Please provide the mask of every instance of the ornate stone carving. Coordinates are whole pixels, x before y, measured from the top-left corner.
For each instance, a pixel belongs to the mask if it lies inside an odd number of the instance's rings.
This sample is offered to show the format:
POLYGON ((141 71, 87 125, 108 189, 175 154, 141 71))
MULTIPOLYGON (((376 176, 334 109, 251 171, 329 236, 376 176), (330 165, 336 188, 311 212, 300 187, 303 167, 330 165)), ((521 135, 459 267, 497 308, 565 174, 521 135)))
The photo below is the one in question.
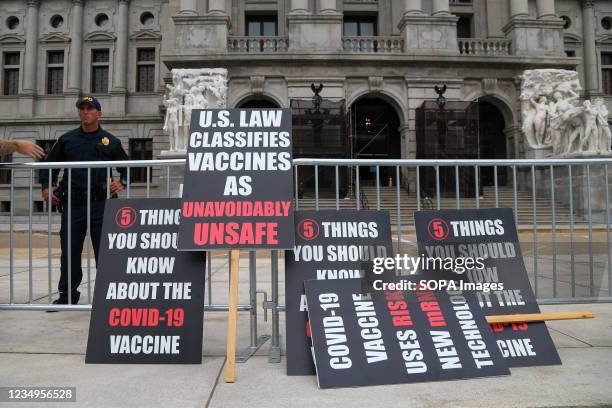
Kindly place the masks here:
POLYGON ((260 95, 263 93, 265 78, 264 76, 251 76, 250 78, 251 90, 253 94, 260 95))
POLYGON ((484 93, 486 94, 490 94, 494 92, 496 90, 498 81, 496 78, 483 78, 482 81, 482 88, 484 93))
POLYGON ((522 78, 521 91, 523 130, 528 146, 534 149, 551 149, 554 156, 611 154, 612 135, 607 121, 609 113, 602 99, 588 100, 579 103, 579 93, 581 89, 577 72, 565 70, 542 69, 524 71, 522 78))
POLYGON ((370 76, 369 78, 368 76, 369 87, 371 92, 380 92, 382 89, 383 81, 383 77, 381 76, 370 76))
POLYGON ((227 99, 227 70, 223 69, 172 69, 172 85, 167 85, 168 91, 163 103, 166 108, 166 116, 163 130, 167 132, 170 142, 170 151, 177 152, 185 152, 189 135, 189 128, 193 109, 220 108, 226 107, 227 99))

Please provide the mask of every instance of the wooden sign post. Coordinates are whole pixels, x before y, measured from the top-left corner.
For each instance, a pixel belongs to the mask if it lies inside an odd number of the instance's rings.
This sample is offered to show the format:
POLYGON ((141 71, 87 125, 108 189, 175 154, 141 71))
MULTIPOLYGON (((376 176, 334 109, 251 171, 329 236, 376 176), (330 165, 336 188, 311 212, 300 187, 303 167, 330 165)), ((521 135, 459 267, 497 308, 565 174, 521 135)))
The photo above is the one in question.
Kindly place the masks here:
POLYGON ((562 320, 579 319, 594 318, 594 314, 589 311, 571 311, 569 312, 559 312, 543 313, 521 314, 488 316, 486 316, 486 319, 489 324, 494 323, 509 323, 532 322, 537 322, 551 320, 562 320))
POLYGON ((178 248, 182 251, 203 251, 230 250, 230 281, 227 341, 226 382, 235 382, 235 364, 240 251, 293 249, 295 241, 293 214, 293 178, 291 134, 292 128, 291 109, 194 109, 191 118, 182 200, 178 248))
POLYGON ((236 343, 237 321, 238 284, 240 254, 240 250, 231 250, 230 263, 229 298, 229 309, 227 335, 226 368, 225 381, 232 384, 235 380, 235 365, 236 343))

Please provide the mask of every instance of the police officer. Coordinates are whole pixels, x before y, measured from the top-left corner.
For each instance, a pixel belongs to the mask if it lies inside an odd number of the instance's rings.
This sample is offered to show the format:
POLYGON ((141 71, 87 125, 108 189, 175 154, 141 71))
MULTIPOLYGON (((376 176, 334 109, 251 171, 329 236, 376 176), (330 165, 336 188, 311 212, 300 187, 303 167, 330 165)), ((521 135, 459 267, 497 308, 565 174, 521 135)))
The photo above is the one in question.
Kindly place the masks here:
MULTIPOLYGON (((71 266, 71 303, 77 304, 80 297, 79 286, 82 280, 81 255, 87 228, 87 219, 88 177, 86 169, 71 169, 71 208, 70 221, 68 217, 68 171, 64 168, 63 177, 58 186, 54 187, 59 172, 57 168, 52 172, 51 193, 49 188, 48 171, 41 171, 42 196, 45 201, 51 200, 52 204, 63 206, 60 235, 61 241, 61 273, 58 286, 59 296, 52 304, 68 304, 69 299, 68 270, 68 261, 71 266), (68 260, 68 227, 71 232, 70 249, 72 258, 68 260)), ((48 162, 129 160, 121 144, 120 140, 100 127, 101 105, 95 97, 86 96, 77 101, 81 126, 62 135, 43 161, 48 162)), ((104 207, 108 189, 113 196, 122 191, 127 184, 127 168, 117 168, 121 176, 119 181, 107 180, 107 168, 92 168, 90 186, 90 233, 97 265, 104 207)))

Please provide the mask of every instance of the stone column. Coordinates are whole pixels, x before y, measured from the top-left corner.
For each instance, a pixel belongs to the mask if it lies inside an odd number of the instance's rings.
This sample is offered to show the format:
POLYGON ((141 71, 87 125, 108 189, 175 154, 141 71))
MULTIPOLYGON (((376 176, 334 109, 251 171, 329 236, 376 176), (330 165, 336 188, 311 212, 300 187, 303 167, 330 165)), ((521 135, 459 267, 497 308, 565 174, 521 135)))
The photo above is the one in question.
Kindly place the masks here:
POLYGON ((439 16, 450 15, 450 11, 449 0, 433 0, 433 8, 432 15, 435 16, 439 16))
POLYGON ((128 20, 129 12, 128 8, 129 0, 119 0, 117 30, 117 36, 114 60, 113 85, 114 91, 127 92, 127 73, 128 41, 128 32, 129 22, 128 20))
POLYGON ((556 18, 555 7, 554 0, 537 0, 536 4, 537 12, 537 18, 556 18))
POLYGON ((404 15, 411 14, 423 14, 422 7, 422 0, 404 0, 404 15))
POLYGON ((319 11, 321 14, 336 13, 337 13, 337 0, 319 0, 319 11))
POLYGON ((597 62, 597 56, 595 40, 595 25, 594 0, 582 0, 583 39, 584 43, 584 60, 585 90, 587 96, 599 93, 597 62))
POLYGON ((72 19, 70 52, 68 70, 68 92, 77 94, 81 92, 81 83, 83 60, 82 52, 83 46, 83 4, 84 0, 73 0, 71 14, 72 19))
POLYGON ((214 14, 220 14, 225 15, 227 11, 226 8, 226 1, 224 0, 209 0, 208 11, 209 13, 214 14))
POLYGON ((180 0, 180 9, 179 14, 182 15, 197 15, 197 0, 180 0))
POLYGON ((39 10, 40 0, 28 0, 27 3, 25 27, 26 25, 26 37, 24 69, 23 89, 24 93, 35 95, 37 92, 37 83, 36 79, 39 68, 37 64, 38 48, 38 42, 39 10))
POLYGON ((521 18, 526 18, 529 16, 528 5, 528 0, 510 0, 510 19, 521 18))
POLYGON ((309 1, 307 0, 291 0, 291 13, 308 13, 310 12, 309 7, 309 1))
POLYGON ((19 99, 19 117, 33 117, 35 110, 35 100, 37 93, 37 77, 39 70, 37 62, 38 58, 38 40, 39 10, 40 0, 28 0, 27 5, 25 21, 26 43, 25 42, 23 83, 22 87, 24 96, 19 99))

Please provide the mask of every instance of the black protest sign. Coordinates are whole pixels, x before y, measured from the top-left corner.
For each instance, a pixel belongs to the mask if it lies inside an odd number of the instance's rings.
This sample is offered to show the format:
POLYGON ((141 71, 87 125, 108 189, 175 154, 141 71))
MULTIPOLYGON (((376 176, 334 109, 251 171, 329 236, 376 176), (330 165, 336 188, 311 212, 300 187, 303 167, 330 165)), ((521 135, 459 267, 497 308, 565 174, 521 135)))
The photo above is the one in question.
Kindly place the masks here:
MULTIPOLYGON (((439 279, 451 279, 470 283, 481 287, 493 284, 503 284, 503 290, 479 290, 475 293, 485 315, 500 315, 522 313, 538 313, 540 310, 530 284, 523 260, 512 209, 478 209, 415 212, 416 231, 420 254, 432 258, 474 259, 479 258, 484 267, 462 269, 455 272, 438 268, 423 271, 424 277, 439 279)), ((507 358, 509 367, 561 364, 561 361, 544 322, 528 323, 498 324, 491 325, 497 343, 503 356, 507 358)))
POLYGON ((363 276, 362 263, 377 257, 391 256, 392 249, 389 212, 381 211, 341 211, 325 210, 321 211, 295 211, 296 246, 293 251, 286 251, 285 262, 286 331, 287 365, 287 375, 311 375, 316 374, 310 348, 307 306, 303 285, 304 281, 311 279, 335 279, 358 278, 363 276))
POLYGON ((308 311, 318 380, 320 388, 408 383, 503 375, 508 375, 509 371, 493 340, 488 326, 474 297, 469 294, 410 290, 377 290, 360 280, 353 279, 338 281, 306 281, 304 285, 309 306, 308 311))
POLYGON ((292 171, 291 114, 289 109, 209 109, 205 110, 194 110, 192 115, 185 172, 179 242, 179 250, 252 249, 290 249, 294 242, 292 194, 292 171))
POLYGON ((177 252, 177 243, 180 218, 180 199, 148 199, 107 200, 105 210, 100 245, 99 262, 92 308, 86 357, 86 363, 201 363, 202 355, 205 253, 177 252))

